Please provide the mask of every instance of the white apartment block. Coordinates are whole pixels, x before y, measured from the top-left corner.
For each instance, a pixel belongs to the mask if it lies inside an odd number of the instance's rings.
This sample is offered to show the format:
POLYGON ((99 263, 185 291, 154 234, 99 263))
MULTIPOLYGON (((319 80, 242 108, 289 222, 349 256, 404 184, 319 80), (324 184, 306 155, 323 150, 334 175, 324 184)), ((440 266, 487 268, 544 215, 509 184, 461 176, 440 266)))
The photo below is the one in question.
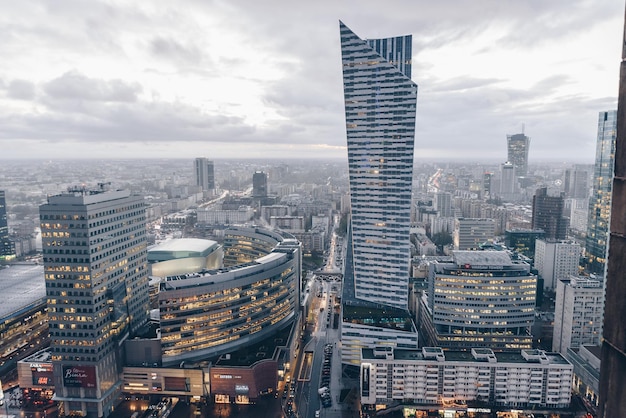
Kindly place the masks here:
POLYGON ((604 298, 604 289, 601 281, 584 277, 572 277, 568 279, 560 280, 557 285, 556 292, 554 329, 552 350, 566 355, 568 348, 577 349, 584 345, 600 345, 603 328, 604 298))
POLYGON ((496 223, 495 219, 483 218, 458 218, 455 223, 455 228, 453 236, 454 246, 455 250, 475 250, 479 248, 479 245, 489 240, 494 240, 496 223))
POLYGON ((555 240, 536 240, 535 251, 534 266, 537 270, 539 275, 544 281, 544 289, 556 289, 558 281, 566 279, 573 275, 577 277, 581 253, 581 246, 577 243, 573 241, 555 240))
POLYGON ((243 206, 236 210, 206 209, 197 209, 197 222, 202 224, 213 225, 226 225, 246 223, 252 219, 254 215, 254 209, 249 206, 243 206))
POLYGON ((440 405, 451 402, 480 400, 494 406, 552 408, 564 408, 570 405, 573 367, 560 353, 547 353, 541 350, 524 350, 514 353, 494 353, 491 349, 483 348, 466 351, 444 351, 439 347, 425 347, 420 350, 404 350, 383 347, 362 350, 360 381, 361 403, 383 408, 391 404, 402 403, 440 405))
POLYGON ((398 348, 417 349, 418 345, 418 334, 416 330, 405 331, 391 328, 377 327, 344 321, 341 324, 341 358, 342 364, 349 364, 359 366, 361 359, 361 350, 365 347, 379 347, 398 348))

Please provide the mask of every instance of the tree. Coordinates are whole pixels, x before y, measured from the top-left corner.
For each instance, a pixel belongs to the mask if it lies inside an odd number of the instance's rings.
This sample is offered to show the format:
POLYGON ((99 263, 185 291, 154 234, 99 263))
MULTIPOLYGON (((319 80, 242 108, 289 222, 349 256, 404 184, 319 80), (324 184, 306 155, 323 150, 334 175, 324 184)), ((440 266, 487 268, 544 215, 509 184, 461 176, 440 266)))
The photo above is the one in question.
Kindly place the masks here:
POLYGON ((446 231, 442 231, 437 233, 433 235, 431 239, 433 243, 437 246, 440 251, 442 251, 444 246, 454 243, 451 234, 446 231))

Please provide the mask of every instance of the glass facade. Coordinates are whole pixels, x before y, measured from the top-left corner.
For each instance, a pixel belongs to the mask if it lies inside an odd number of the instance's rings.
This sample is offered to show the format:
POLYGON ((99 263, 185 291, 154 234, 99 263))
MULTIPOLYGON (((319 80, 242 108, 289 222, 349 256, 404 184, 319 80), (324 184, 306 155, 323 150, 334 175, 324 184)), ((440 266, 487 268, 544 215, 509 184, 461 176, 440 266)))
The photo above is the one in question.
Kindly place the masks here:
POLYGON ((514 165, 515 175, 517 177, 523 177, 527 175, 529 146, 530 144, 530 138, 523 134, 507 135, 507 160, 514 165))
MULTIPOLYGON (((286 240, 277 244, 256 260, 232 267, 187 275, 168 277, 161 287, 159 295, 163 365, 172 365, 189 360, 194 361, 205 360, 236 349, 242 345, 254 343, 277 331, 292 320, 297 312, 301 271, 301 258, 300 244, 294 240, 286 240)), ((259 240, 263 236, 258 229, 243 229, 229 231, 229 248, 237 247, 237 240, 247 249, 251 241, 259 240)), ((276 237, 268 231, 267 240, 272 243, 276 237)))
POLYGON ((587 265, 590 272, 597 273, 604 275, 606 260, 610 211, 615 154, 615 146, 617 131, 617 110, 599 112, 595 165, 593 181, 593 191, 589 201, 588 224, 586 243, 586 249, 587 265))
POLYGON ((13 248, 9 239, 9 234, 7 218, 6 206, 5 191, 0 191, 0 258, 10 258, 15 255, 13 248))
POLYGON ((410 254, 409 236, 417 86, 411 79, 411 35, 365 41, 361 39, 340 21, 341 44, 350 187, 355 298, 379 304, 407 309, 410 254))

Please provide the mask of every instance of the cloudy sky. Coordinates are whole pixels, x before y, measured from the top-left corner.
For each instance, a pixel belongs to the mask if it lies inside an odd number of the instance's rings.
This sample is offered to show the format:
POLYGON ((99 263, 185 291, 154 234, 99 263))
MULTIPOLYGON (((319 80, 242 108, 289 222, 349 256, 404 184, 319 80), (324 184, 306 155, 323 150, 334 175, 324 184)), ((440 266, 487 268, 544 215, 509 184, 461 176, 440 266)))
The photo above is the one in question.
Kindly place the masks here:
POLYGON ((413 34, 413 79, 419 86, 416 131, 416 159, 466 159, 503 161, 506 157, 506 135, 522 131, 531 137, 530 160, 594 162, 598 111, 615 109, 625 2, 612 0, 408 0, 404 1, 170 0, 136 1, 26 0, 0 2, 0 158, 103 158, 232 157, 341 158, 346 157, 338 22, 339 18, 363 39, 413 34))

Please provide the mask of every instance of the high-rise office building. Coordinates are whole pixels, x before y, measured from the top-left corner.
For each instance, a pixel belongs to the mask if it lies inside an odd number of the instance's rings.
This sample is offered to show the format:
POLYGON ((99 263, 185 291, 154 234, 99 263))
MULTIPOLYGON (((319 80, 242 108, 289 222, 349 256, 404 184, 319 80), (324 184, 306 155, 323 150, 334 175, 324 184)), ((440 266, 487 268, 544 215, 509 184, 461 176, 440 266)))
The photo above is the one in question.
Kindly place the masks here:
POLYGON ((599 113, 595 164, 593 180, 593 191, 589 201, 588 220, 587 226, 586 247, 587 266, 590 272, 604 275, 608 239, 609 221, 611 210, 611 198, 615 159, 615 153, 617 130, 617 111, 613 110, 599 113))
POLYGON ((523 177, 527 175, 528 165, 528 155, 530 143, 530 138, 522 133, 520 134, 507 135, 507 160, 514 165, 516 177, 523 177))
POLYGON ((500 192, 499 194, 501 198, 507 201, 516 199, 516 194, 518 190, 518 183, 517 178, 515 174, 515 166, 510 162, 508 161, 501 165, 500 188, 500 192))
POLYGON ((7 217, 6 204, 5 192, 0 190, 0 258, 5 258, 14 256, 14 251, 9 238, 9 233, 7 217))
POLYGON ((438 217, 453 217, 451 193, 447 192, 437 192, 434 196, 433 204, 438 213, 438 217))
POLYGON ((564 185, 565 195, 570 198, 581 199, 587 198, 589 193, 588 188, 588 181, 589 175, 585 166, 577 165, 570 169, 566 169, 564 177, 564 185))
POLYGON ((410 231, 411 201, 417 86, 411 79, 412 40, 411 35, 384 39, 362 40, 340 21, 341 45, 350 188, 351 223, 349 230, 344 275, 342 321, 342 363, 359 365, 361 350, 364 346, 379 345, 406 347, 417 347, 417 331, 408 310, 408 283, 410 272, 410 231))
POLYGON ((485 347, 497 350, 515 350, 531 348, 532 344, 531 328, 534 322, 537 276, 530 271, 530 265, 522 261, 513 260, 505 251, 453 251, 452 261, 433 261, 429 267, 428 290, 428 314, 437 340, 428 342, 445 348, 468 349, 475 347, 485 347))
POLYGON ((545 230, 546 238, 561 240, 566 238, 568 224, 568 220, 563 216, 564 200, 562 194, 558 196, 552 196, 548 194, 547 188, 543 187, 538 189, 533 197, 532 206, 532 228, 545 230))
POLYGON ((409 238, 417 86, 411 79, 412 39, 411 35, 384 39, 362 40, 340 21, 341 41, 351 204, 352 239, 356 298, 403 309, 407 309, 410 254, 410 242, 409 238))
POLYGON ((252 183, 253 183, 252 196, 256 198, 264 198, 268 196, 267 174, 262 171, 257 171, 253 174, 252 183))
POLYGON ((195 177, 196 185, 202 187, 202 190, 211 190, 215 189, 214 162, 202 157, 195 159, 194 166, 194 173, 195 177))
POLYGON ((88 190, 76 188, 62 194, 48 197, 48 202, 40 207, 44 268, 49 314, 49 326, 54 373, 55 399, 63 403, 65 415, 80 415, 88 417, 107 417, 118 401, 122 386, 120 375, 122 362, 121 351, 122 342, 137 331, 148 319, 149 299, 145 208, 143 197, 131 195, 129 191, 88 190))

